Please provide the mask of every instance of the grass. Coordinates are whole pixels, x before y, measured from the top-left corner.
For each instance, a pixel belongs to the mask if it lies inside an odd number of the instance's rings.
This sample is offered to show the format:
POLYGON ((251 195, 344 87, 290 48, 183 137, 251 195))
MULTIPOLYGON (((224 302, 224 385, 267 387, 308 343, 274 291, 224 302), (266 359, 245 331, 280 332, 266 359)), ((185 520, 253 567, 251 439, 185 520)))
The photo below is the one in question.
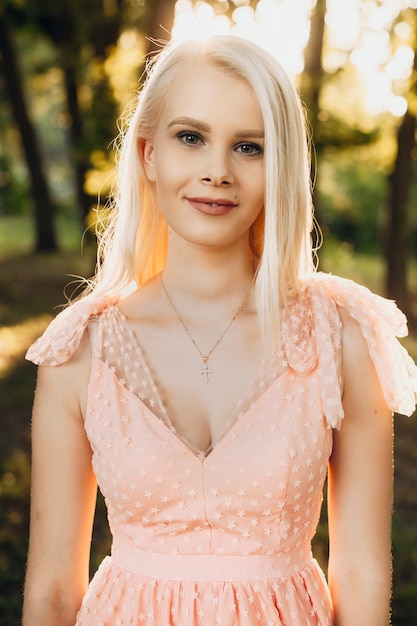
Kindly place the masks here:
MULTIPOLYGON (((56 306, 65 302, 64 289, 70 274, 90 276, 94 262, 91 251, 80 254, 78 227, 68 220, 59 220, 59 230, 62 247, 61 254, 32 255, 31 222, 20 218, 0 218, 0 411, 1 419, 0 442, 0 590, 0 623, 4 626, 18 626, 20 620, 22 589, 27 549, 30 477, 30 415, 37 368, 24 360, 24 353, 32 341, 40 334, 57 311, 56 306)), ((394 581, 393 626, 407 626, 417 623, 417 472, 417 424, 415 419, 397 418, 396 423, 395 455, 396 459, 395 482, 395 508, 393 524, 394 581)), ((353 278, 381 294, 383 282, 383 266, 379 258, 362 255, 353 255, 348 247, 331 243, 323 251, 322 269, 353 278)), ((107 553, 109 542, 103 502, 100 498, 94 533, 92 556, 92 571, 96 568, 103 555, 107 553)), ((326 556, 326 526, 324 520, 319 528, 316 543, 317 556, 324 561, 326 556)), ((415 358, 417 355, 417 337, 410 337, 407 346, 415 358)))
MULTIPOLYGON (((34 233, 34 226, 31 220, 24 216, 0 216, 0 261, 18 256, 30 254, 33 251, 35 238, 34 233)), ((69 217, 61 216, 57 220, 57 227, 60 249, 65 252, 73 252, 81 249, 81 241, 82 227, 69 217)))
POLYGON ((30 469, 30 417, 37 368, 23 359, 27 348, 44 329, 57 311, 56 306, 65 303, 64 287, 71 280, 69 274, 88 276, 93 272, 94 262, 91 251, 81 254, 79 245, 80 235, 77 225, 68 220, 62 219, 58 223, 62 252, 58 254, 33 255, 32 229, 30 221, 21 217, 11 218, 0 218, 0 413, 1 419, 0 444, 0 623, 4 626, 16 626, 20 623, 22 588, 26 561, 29 513, 30 469))

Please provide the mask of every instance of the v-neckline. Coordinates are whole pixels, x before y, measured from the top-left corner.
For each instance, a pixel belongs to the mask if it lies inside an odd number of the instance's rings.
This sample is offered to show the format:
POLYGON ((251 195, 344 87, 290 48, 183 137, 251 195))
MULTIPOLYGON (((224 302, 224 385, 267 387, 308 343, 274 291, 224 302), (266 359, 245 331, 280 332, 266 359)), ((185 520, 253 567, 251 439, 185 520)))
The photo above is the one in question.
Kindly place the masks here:
POLYGON ((106 364, 113 372, 119 383, 145 406, 150 414, 160 421, 183 445, 191 451, 193 455, 201 460, 207 459, 233 428, 250 410, 267 392, 275 382, 285 376, 290 369, 284 357, 285 366, 274 376, 268 382, 261 384, 267 367, 276 361, 281 353, 280 349, 276 349, 273 355, 262 359, 258 371, 247 387, 247 392, 243 396, 243 401, 239 400, 235 405, 232 415, 226 420, 222 434, 217 440, 213 441, 206 450, 200 450, 194 446, 183 436, 176 429, 165 404, 162 400, 163 396, 146 358, 139 338, 136 331, 132 327, 127 316, 121 311, 117 304, 112 304, 109 308, 119 323, 129 334, 134 341, 136 349, 149 385, 153 389, 156 401, 162 413, 162 417, 157 414, 140 396, 126 386, 111 366, 103 358, 99 359, 106 364), (257 389, 262 390, 255 395, 257 389))
POLYGON ((271 392, 274 386, 282 383, 291 372, 289 367, 273 380, 265 388, 247 408, 233 421, 220 438, 205 451, 198 450, 184 437, 177 431, 171 422, 165 422, 140 397, 125 385, 111 366, 102 359, 96 358, 95 360, 104 366, 106 370, 114 379, 119 386, 136 401, 149 416, 152 421, 157 424, 163 434, 171 438, 185 451, 191 454, 191 456, 202 463, 206 462, 213 457, 217 450, 226 444, 228 439, 233 436, 233 432, 243 423, 249 420, 253 411, 266 395, 271 392))

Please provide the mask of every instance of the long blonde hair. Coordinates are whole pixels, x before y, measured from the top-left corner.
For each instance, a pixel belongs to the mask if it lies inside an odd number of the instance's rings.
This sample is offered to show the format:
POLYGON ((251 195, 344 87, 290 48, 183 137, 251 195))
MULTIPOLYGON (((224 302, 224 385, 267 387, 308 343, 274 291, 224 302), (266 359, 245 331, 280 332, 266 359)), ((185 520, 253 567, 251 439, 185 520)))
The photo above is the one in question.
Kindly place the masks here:
POLYGON ((274 341, 279 335, 279 308, 285 305, 289 294, 300 290, 303 282, 314 270, 311 239, 313 216, 311 195, 308 139, 303 108, 294 86, 278 62, 258 45, 234 36, 215 36, 204 42, 189 41, 176 47, 169 45, 147 66, 147 77, 125 133, 121 135, 118 163, 118 181, 109 223, 99 239, 97 274, 88 291, 92 293, 123 296, 135 286, 143 284, 163 269, 167 251, 167 228, 159 210, 154 204, 142 170, 140 147, 143 142, 152 138, 171 82, 183 62, 200 60, 229 72, 249 85, 257 96, 265 128, 265 196, 264 209, 251 229, 250 240, 256 264, 255 286, 258 315, 264 339, 274 341))

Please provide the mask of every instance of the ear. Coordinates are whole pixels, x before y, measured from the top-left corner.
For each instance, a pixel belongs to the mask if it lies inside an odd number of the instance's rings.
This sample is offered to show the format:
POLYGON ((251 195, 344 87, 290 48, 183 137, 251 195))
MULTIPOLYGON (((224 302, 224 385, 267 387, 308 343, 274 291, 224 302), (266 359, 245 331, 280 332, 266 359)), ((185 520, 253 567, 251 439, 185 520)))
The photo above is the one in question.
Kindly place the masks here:
POLYGON ((149 141, 143 140, 140 142, 139 149, 140 159, 142 163, 143 170, 147 180, 150 182, 156 182, 156 178, 154 158, 154 145, 149 141))

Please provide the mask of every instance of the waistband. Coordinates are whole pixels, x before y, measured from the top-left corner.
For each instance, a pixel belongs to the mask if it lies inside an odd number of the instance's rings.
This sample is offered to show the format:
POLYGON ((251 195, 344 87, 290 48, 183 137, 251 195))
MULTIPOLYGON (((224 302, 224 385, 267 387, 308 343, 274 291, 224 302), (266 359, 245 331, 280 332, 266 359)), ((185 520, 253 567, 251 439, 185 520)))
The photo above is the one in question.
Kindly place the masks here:
POLYGON ((245 581, 261 579, 283 579, 306 567, 312 563, 313 559, 310 547, 268 555, 230 555, 208 554, 197 555, 181 554, 168 554, 145 551, 125 542, 114 541, 112 547, 111 560, 113 564, 120 568, 139 575, 155 579, 166 580, 197 581, 245 581))

